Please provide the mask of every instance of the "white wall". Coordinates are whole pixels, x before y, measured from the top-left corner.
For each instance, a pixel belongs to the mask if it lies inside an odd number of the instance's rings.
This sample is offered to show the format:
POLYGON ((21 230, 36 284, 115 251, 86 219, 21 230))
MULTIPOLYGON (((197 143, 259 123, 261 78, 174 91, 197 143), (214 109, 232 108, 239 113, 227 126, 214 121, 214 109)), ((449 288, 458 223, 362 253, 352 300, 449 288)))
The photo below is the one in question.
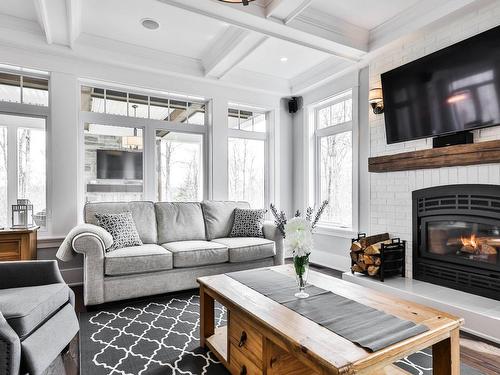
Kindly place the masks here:
MULTIPOLYGON (((368 233, 387 232, 408 241, 407 260, 407 276, 411 278, 411 236, 411 191, 434 186, 462 183, 500 184, 500 164, 481 165, 386 173, 373 173, 369 175, 370 197, 370 205, 362 204, 366 211, 361 216, 370 218, 368 233)), ((404 39, 395 43, 381 55, 370 62, 370 87, 380 87, 380 74, 496 26, 500 23, 500 2, 495 2, 485 8, 465 14, 460 18, 404 39)), ((426 139, 387 145, 385 136, 384 115, 369 114, 370 157, 423 149, 432 148, 432 139, 426 139)), ((475 142, 500 139, 500 126, 475 131, 475 142)))
MULTIPOLYGON (((359 108, 353 118, 353 132, 355 136, 360 133, 362 127, 366 127, 368 106, 367 102, 368 82, 368 72, 366 68, 359 71, 352 72, 304 94, 301 109, 293 117, 294 136, 293 171, 294 190, 293 195, 295 207, 293 208, 303 210, 314 203, 311 189, 312 169, 312 161, 309 155, 310 149, 310 134, 308 120, 308 107, 344 91, 353 88, 353 109, 359 108)), ((350 266, 350 260, 348 256, 351 240, 356 234, 357 227, 354 231, 332 231, 317 227, 314 237, 314 250, 311 255, 311 262, 341 270, 347 270, 350 266)), ((355 152, 353 159, 355 163, 366 154, 365 149, 358 148, 355 152)), ((359 172, 357 176, 352 179, 365 184, 366 178, 361 179, 359 172)), ((356 185, 355 189, 360 193, 366 189, 360 190, 356 185)), ((362 218, 357 226, 365 223, 362 218)))

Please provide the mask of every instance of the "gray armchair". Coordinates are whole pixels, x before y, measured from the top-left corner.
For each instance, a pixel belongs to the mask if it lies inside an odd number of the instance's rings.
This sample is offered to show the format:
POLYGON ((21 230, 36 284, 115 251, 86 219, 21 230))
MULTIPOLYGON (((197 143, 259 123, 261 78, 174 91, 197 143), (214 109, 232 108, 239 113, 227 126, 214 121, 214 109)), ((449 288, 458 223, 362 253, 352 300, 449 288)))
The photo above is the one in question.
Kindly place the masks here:
POLYGON ((77 333, 79 329, 78 320, 73 307, 74 303, 74 294, 61 277, 56 261, 22 261, 18 262, 0 262, 0 375, 15 375, 27 373, 31 375, 41 374, 63 350, 77 333))

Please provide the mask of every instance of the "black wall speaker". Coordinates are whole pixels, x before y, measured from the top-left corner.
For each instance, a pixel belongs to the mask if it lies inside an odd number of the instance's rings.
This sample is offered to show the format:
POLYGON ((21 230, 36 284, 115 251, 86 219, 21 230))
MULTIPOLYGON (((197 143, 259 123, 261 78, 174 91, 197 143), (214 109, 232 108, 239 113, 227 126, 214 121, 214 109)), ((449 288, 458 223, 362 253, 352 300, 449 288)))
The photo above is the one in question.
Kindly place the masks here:
POLYGON ((293 114, 297 112, 299 109, 299 103, 301 98, 299 97, 292 97, 288 102, 288 107, 289 113, 293 114))

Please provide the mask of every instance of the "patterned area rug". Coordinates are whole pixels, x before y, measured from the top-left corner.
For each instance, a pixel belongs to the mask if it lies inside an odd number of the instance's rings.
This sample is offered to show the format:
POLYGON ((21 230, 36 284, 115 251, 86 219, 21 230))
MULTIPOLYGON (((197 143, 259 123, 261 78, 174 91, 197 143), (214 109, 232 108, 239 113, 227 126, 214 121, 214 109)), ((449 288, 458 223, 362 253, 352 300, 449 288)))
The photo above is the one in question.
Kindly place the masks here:
MULTIPOLYGON (((104 307, 98 311, 80 314, 80 375, 140 375, 147 374, 178 375, 208 375, 229 374, 212 353, 199 347, 199 298, 195 291, 166 296, 135 302, 127 302, 104 307)), ((399 366, 412 374, 421 375, 432 375, 432 354, 427 350, 412 355, 396 363, 399 366)), ((221 305, 216 305, 216 326, 226 325, 226 311, 221 305)), ((476 375, 481 373, 468 367, 462 367, 462 374, 476 375)))

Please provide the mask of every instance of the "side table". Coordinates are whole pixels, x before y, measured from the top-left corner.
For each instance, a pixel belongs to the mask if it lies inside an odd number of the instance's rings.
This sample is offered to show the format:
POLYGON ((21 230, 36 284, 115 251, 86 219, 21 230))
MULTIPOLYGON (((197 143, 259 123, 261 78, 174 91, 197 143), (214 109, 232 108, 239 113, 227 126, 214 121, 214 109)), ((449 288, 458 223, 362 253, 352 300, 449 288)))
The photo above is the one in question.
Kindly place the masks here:
POLYGON ((40 227, 31 227, 33 228, 21 229, 4 229, 0 230, 0 261, 31 260, 37 259, 37 232, 40 227))

